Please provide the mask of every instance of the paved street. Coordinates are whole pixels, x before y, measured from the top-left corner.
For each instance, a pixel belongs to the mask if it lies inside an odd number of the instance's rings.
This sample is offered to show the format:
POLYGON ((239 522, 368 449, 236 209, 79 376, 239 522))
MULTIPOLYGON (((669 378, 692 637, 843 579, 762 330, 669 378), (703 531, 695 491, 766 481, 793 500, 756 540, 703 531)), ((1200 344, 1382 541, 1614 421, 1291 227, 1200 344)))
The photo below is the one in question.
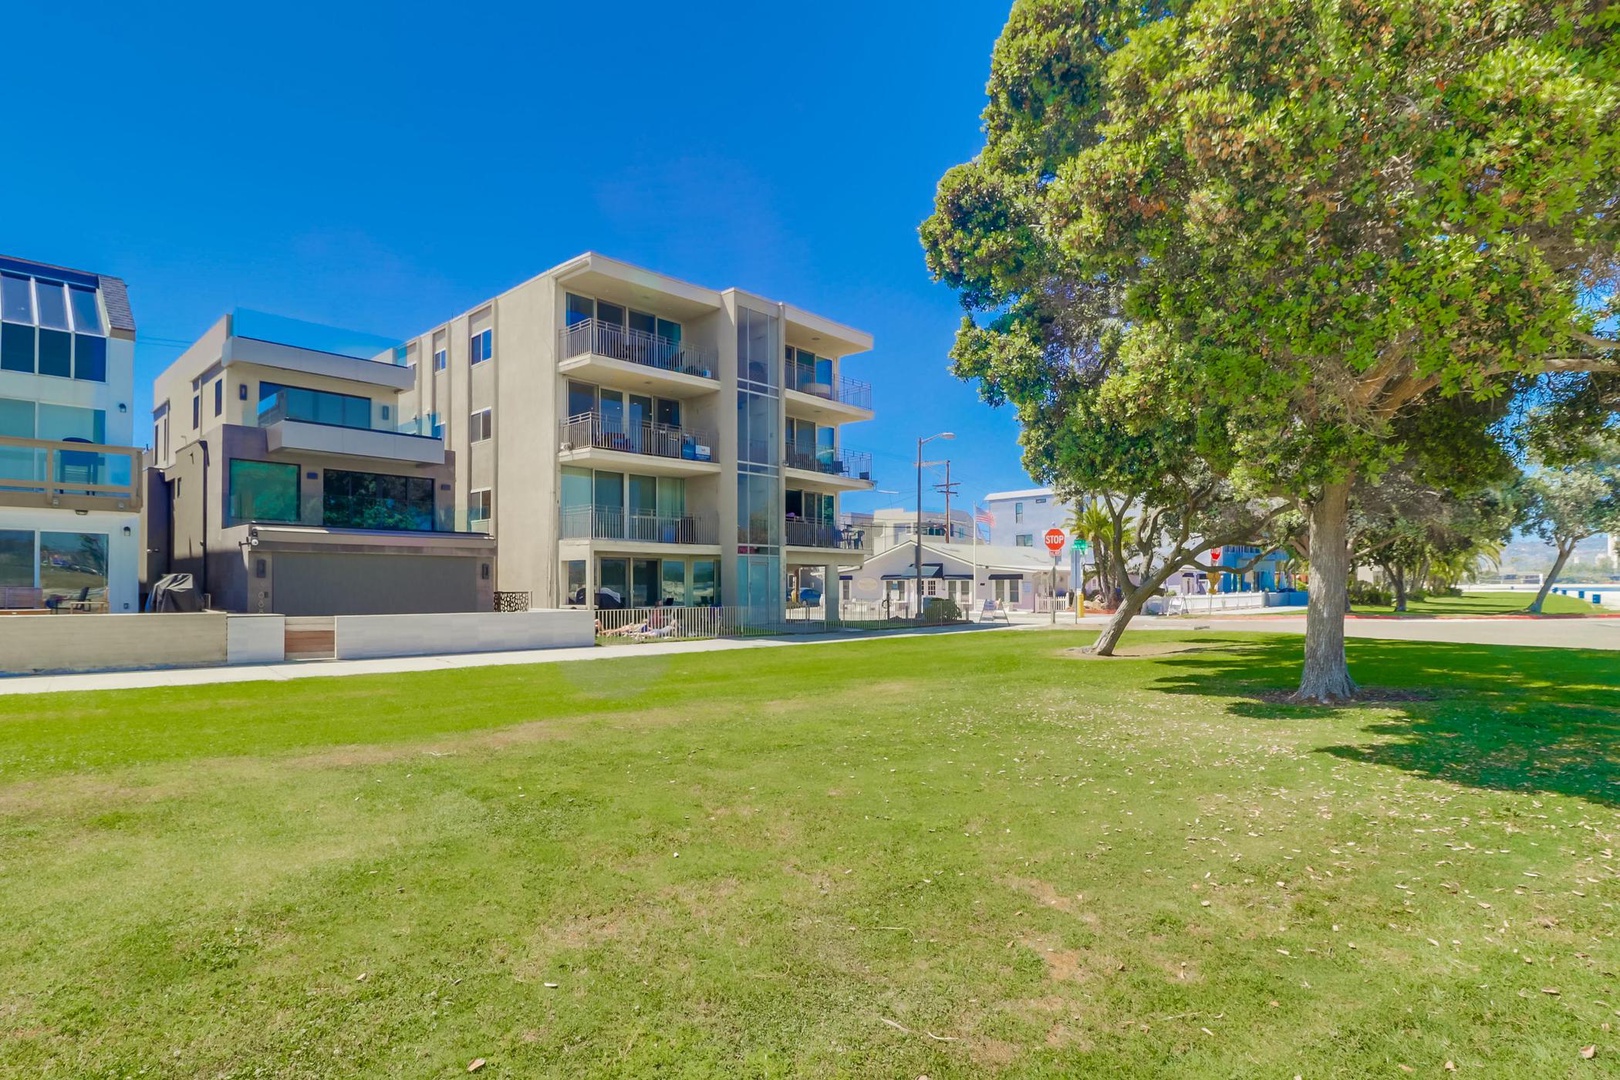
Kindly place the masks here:
MULTIPOLYGON (((1620 650, 1620 618, 1601 617, 1536 619, 1511 617, 1473 618, 1353 618, 1346 620, 1346 634, 1350 637, 1477 644, 1620 650)), ((1201 629, 1304 634, 1304 612, 1296 615, 1241 615, 1209 617, 1140 618, 1132 622, 1132 631, 1201 629)), ((1081 620, 1078 630, 1100 629, 1106 621, 1099 616, 1081 620)), ((1071 615, 1067 625, 1075 629, 1071 615)))

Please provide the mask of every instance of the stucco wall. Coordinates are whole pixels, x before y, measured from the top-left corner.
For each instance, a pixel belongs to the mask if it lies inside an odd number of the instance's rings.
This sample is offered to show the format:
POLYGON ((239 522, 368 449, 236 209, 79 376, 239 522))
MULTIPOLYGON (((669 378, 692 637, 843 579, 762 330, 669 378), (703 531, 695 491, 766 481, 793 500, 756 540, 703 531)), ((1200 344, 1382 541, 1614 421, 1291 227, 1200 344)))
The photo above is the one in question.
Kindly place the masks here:
POLYGON ((227 616, 216 613, 147 615, 137 614, 22 616, 0 617, 0 669, 9 675, 50 671, 80 671, 173 666, 203 666, 221 664, 227 660, 227 616))
POLYGON ((336 658, 343 659, 505 651, 591 646, 594 641, 594 614, 586 610, 548 610, 513 613, 460 613, 417 615, 341 616, 334 618, 336 658))

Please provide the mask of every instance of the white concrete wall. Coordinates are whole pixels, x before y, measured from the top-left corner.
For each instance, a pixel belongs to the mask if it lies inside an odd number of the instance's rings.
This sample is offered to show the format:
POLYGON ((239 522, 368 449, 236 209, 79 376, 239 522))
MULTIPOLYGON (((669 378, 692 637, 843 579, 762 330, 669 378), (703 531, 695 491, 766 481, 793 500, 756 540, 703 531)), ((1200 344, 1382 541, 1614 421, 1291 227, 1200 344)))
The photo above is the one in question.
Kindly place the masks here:
POLYGON ((285 661, 285 617, 280 615, 254 615, 232 614, 227 617, 227 664, 247 664, 278 663, 285 661))
POLYGON ((591 646, 594 641, 594 614, 586 609, 572 610, 541 610, 518 613, 457 613, 406 615, 338 616, 334 618, 336 659, 349 659, 524 650, 591 646))
POLYGON ((12 675, 51 671, 86 671, 177 666, 209 666, 224 663, 227 655, 226 615, 216 613, 126 614, 21 615, 0 617, 0 672, 12 675))

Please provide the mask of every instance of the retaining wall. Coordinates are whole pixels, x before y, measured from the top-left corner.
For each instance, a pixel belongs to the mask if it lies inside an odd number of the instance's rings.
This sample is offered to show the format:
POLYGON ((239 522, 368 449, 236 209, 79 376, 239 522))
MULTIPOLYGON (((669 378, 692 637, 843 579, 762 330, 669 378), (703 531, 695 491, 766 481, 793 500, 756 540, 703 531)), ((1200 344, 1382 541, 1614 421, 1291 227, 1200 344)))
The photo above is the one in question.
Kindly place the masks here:
POLYGON ((594 613, 580 608, 506 613, 451 613, 402 615, 338 616, 333 619, 337 659, 358 659, 593 646, 595 637, 594 613))

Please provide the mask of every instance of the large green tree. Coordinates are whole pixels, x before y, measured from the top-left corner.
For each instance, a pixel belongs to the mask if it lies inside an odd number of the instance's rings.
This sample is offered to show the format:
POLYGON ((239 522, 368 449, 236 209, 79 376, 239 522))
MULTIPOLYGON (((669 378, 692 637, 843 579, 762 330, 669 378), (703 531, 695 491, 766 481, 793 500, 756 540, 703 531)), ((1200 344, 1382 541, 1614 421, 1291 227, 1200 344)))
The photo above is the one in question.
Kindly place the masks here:
MULTIPOLYGON (((1083 363, 1089 348, 1061 331, 1117 320, 1125 339, 1144 334, 1163 347, 1139 350, 1129 379, 1145 389, 1172 386, 1196 406, 1194 444, 1210 466, 1248 492, 1296 499, 1309 516, 1310 601, 1300 698, 1335 701, 1355 694, 1342 643, 1352 486, 1407 453, 1393 426, 1443 397, 1499 394, 1503 376, 1613 369, 1617 344, 1599 329, 1620 272, 1620 10, 1605 3, 1443 0, 1202 0, 1157 4, 1024 0, 1016 5, 992 58, 984 151, 945 175, 922 237, 933 273, 956 289, 970 312, 962 334, 1041 332, 1043 364, 1083 363)), ((1004 384, 1028 379, 1029 354, 1009 349, 1004 384)))

